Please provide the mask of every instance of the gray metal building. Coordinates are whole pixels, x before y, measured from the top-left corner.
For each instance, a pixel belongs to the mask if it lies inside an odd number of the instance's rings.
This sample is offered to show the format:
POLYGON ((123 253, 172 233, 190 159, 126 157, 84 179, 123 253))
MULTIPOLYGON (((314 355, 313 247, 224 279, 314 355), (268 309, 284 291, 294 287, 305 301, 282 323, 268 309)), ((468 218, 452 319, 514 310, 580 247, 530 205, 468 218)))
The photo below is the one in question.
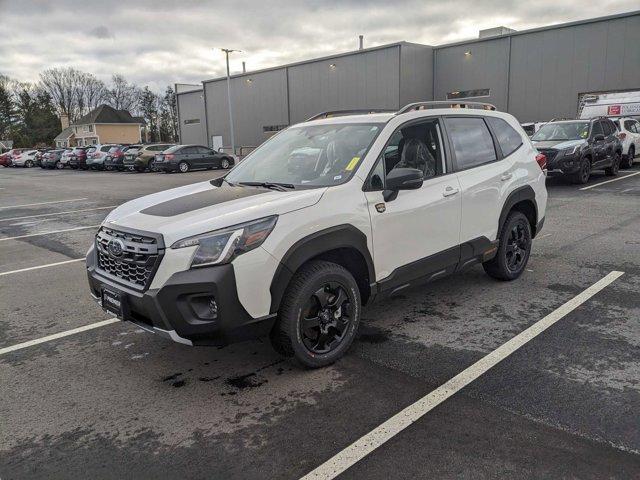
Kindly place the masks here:
MULTIPOLYGON (((396 109, 412 101, 474 98, 494 103, 500 109, 514 114, 521 122, 542 121, 555 117, 571 117, 577 114, 581 97, 586 94, 640 89, 640 11, 518 32, 502 28, 485 31, 480 38, 436 47, 402 42, 232 76, 231 85, 236 145, 258 145, 278 130, 325 110, 368 108, 396 109)), ((201 143, 216 146, 230 144, 226 77, 203 81, 201 88, 177 92, 182 143, 201 143)))

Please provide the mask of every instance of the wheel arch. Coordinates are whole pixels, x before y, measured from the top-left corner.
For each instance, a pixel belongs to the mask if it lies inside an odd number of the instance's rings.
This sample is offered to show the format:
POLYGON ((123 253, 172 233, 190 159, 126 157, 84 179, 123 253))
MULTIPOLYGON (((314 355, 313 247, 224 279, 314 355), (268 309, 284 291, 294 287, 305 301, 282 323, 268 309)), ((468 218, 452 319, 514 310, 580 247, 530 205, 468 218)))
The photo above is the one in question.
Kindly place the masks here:
POLYGON ((532 238, 536 237, 536 232, 539 219, 538 216, 537 204, 535 198, 535 192, 530 185, 525 185, 513 191, 507 198, 500 214, 498 228, 499 233, 509 213, 514 210, 519 211, 525 215, 529 221, 532 233, 532 238))
POLYGON ((284 255, 275 273, 270 286, 271 298, 270 314, 277 312, 288 285, 295 274, 303 265, 312 260, 327 260, 343 266, 353 275, 359 287, 363 305, 371 295, 371 285, 375 280, 374 264, 367 245, 367 237, 363 232, 351 225, 346 224, 332 227, 314 233, 297 241, 284 255))

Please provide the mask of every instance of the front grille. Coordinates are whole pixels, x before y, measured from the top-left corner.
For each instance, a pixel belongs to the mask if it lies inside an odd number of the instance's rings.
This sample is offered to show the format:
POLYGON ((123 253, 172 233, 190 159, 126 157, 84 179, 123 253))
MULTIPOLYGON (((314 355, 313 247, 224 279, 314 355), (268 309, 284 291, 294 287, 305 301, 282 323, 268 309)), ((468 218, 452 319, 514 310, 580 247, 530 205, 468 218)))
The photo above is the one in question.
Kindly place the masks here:
POLYGON ((139 290, 144 290, 149 286, 161 259, 164 250, 161 238, 147 234, 135 232, 115 230, 107 227, 102 227, 96 236, 96 245, 98 265, 97 266, 100 271, 108 276, 139 290), (116 241, 121 248, 121 252, 118 256, 108 247, 112 241, 116 241))

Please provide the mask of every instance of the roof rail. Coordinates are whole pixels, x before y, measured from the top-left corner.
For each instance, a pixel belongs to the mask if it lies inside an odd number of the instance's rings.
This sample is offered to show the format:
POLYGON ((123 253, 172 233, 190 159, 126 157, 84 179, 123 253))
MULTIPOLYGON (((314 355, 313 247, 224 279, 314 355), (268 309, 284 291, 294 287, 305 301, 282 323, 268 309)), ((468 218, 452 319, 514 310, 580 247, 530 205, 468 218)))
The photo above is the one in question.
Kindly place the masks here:
POLYGON ((557 118, 553 118, 546 123, 564 121, 583 120, 587 121, 591 120, 597 117, 593 117, 586 119, 578 119, 566 117, 555 117, 557 118))
POLYGON ((487 103, 479 102, 458 101, 452 100, 448 101, 426 101, 411 103, 405 106, 396 112, 396 116, 402 114, 412 111, 421 110, 431 108, 471 108, 487 110, 496 110, 495 105, 487 103))
POLYGON ((359 115, 379 113, 394 113, 394 110, 386 109, 353 109, 351 110, 340 110, 328 111, 317 114, 305 120, 306 122, 334 117, 350 115, 359 115))

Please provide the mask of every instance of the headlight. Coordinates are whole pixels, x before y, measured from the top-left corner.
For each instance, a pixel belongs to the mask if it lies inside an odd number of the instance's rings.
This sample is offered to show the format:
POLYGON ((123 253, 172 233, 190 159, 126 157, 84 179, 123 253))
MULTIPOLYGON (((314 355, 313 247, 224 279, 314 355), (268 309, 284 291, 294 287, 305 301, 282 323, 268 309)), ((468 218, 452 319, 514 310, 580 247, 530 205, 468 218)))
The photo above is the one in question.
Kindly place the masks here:
POLYGON ((275 226, 278 216, 274 215, 253 221, 183 239, 174 243, 170 248, 175 249, 193 246, 198 246, 191 262, 191 267, 197 267, 227 263, 240 254, 245 253, 258 247, 264 242, 275 226))
POLYGON ((578 149, 579 149, 579 145, 574 145, 576 146, 566 148, 561 150, 560 152, 562 156, 566 156, 575 154, 578 149))

